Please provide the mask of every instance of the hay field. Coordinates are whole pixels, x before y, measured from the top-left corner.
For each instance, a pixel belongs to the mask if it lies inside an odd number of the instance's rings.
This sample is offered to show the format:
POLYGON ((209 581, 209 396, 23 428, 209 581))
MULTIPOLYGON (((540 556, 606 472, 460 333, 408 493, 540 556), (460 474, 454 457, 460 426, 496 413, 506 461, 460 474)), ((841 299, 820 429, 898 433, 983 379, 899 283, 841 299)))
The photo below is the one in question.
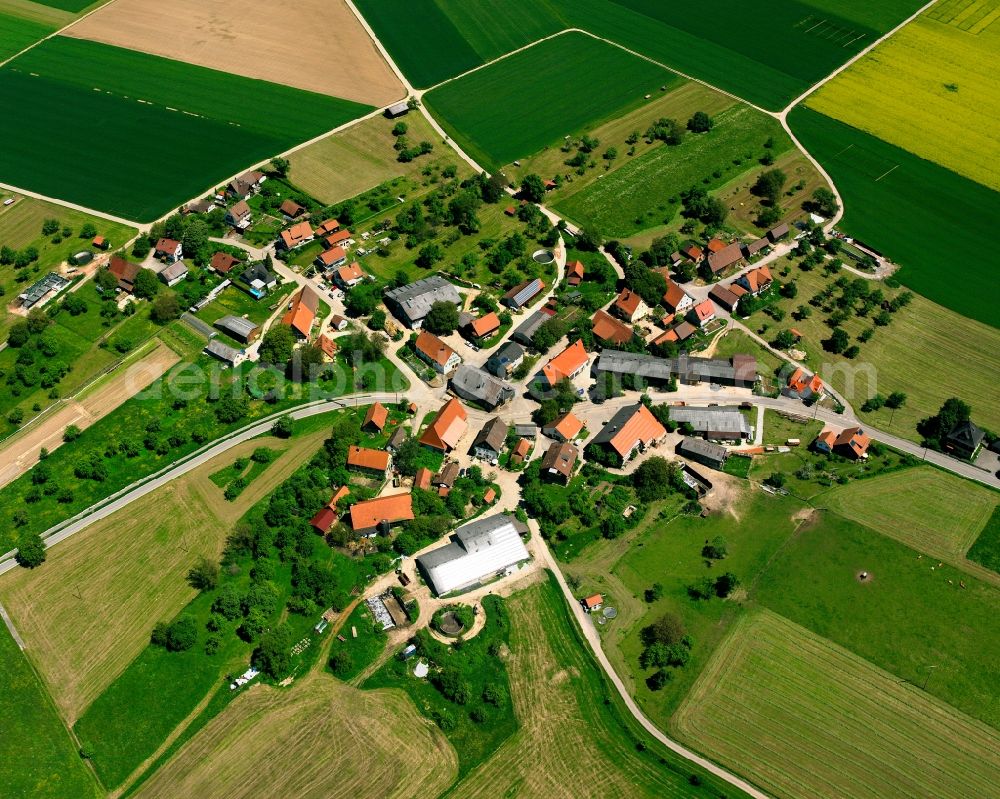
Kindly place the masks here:
POLYGON ((879 797, 885 799, 921 796, 961 799, 993 796, 1000 776, 1000 734, 835 645, 774 614, 763 612, 743 617, 720 648, 673 719, 683 735, 713 759, 740 772, 777 797, 879 797))
MULTIPOLYGON (((822 504, 844 516, 859 522, 933 557, 945 560, 960 568, 972 567, 965 558, 965 554, 988 522, 1000 498, 1000 494, 932 467, 927 466, 854 482, 822 494, 822 504)), ((990 573, 975 567, 977 576, 989 578, 990 573)))
POLYGON ((457 774, 457 756, 440 731, 420 715, 408 697, 400 691, 362 691, 336 681, 321 672, 313 672, 286 691, 258 684, 239 697, 181 748, 178 753, 134 794, 143 799, 222 796, 232 799, 254 799, 265 796, 305 799, 371 799, 439 796, 457 774))
POLYGON ((1000 116, 1000 95, 996 77, 1000 70, 1000 0, 981 0, 970 4, 964 0, 961 5, 988 12, 986 28, 966 30, 925 16, 910 24, 818 91, 808 102, 809 107, 870 133, 994 189, 1000 189, 1000 129, 995 122, 1000 116))
POLYGON ((9 58, 55 30, 54 26, 33 20, 24 18, 3 12, 0 6, 0 61, 9 58))
POLYGON ((563 139, 565 135, 580 134, 609 119, 646 103, 644 96, 679 83, 677 75, 613 46, 582 33, 572 32, 550 39, 430 91, 424 97, 425 104, 466 152, 489 170, 538 151, 563 139))
POLYGON ((214 557, 220 554, 230 528, 241 515, 287 477, 319 446, 328 432, 324 429, 286 442, 265 437, 243 443, 54 547, 43 567, 35 570, 16 569, 0 577, 0 600, 8 610, 27 645, 27 651, 46 682, 59 709, 71 725, 146 646, 153 625, 178 613, 197 594, 183 579, 187 571, 201 556, 214 557), (286 450, 233 502, 225 501, 221 491, 207 476, 241 456, 248 456, 258 445, 286 450))
POLYGON ((433 164, 452 164, 465 168, 465 163, 442 141, 421 113, 410 113, 403 120, 408 127, 407 138, 414 143, 426 140, 436 145, 433 152, 407 163, 396 161, 397 153, 393 148, 396 138, 390 133, 396 122, 379 116, 361 122, 293 153, 290 157, 291 175, 296 185, 323 203, 332 204, 354 197, 387 181, 400 176, 408 176, 419 182, 426 167, 433 164))
POLYGON ((305 0, 289 5, 253 0, 214 0, 210 4, 197 0, 117 0, 65 31, 67 35, 150 53, 211 68, 377 106, 386 105, 405 97, 405 90, 344 0, 305 0))
MULTIPOLYGON (((552 579, 515 594, 507 600, 511 618, 511 654, 508 663, 513 703, 521 728, 487 761, 471 772, 447 794, 453 799, 508 797, 551 799, 595 799, 690 796, 693 790, 687 779, 690 771, 672 755, 661 761, 648 736, 635 738, 635 729, 626 729, 617 712, 617 702, 604 703, 609 690, 569 618, 564 599, 552 579), (636 741, 641 740, 650 748, 640 753, 636 741)), ((702 773, 707 789, 714 782, 702 773)))

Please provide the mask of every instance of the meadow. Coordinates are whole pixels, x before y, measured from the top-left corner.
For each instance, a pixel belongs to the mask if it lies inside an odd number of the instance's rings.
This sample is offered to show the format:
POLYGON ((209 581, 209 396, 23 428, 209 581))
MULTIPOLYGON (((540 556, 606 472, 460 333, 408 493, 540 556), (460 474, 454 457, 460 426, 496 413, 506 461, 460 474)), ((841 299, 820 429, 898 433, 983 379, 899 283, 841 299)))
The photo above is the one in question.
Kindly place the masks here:
POLYGON ((246 166, 367 112, 366 106, 96 43, 59 37, 40 45, 0 70, 0 104, 19 108, 18 125, 7 128, 4 148, 0 155, 0 176, 6 181, 127 218, 149 221, 246 166), (67 120, 79 120, 67 136, 67 120))
POLYGON ((1000 282, 996 281, 990 259, 982 255, 991 252, 993 222, 1000 217, 1000 194, 929 161, 808 108, 797 107, 789 114, 789 122, 798 139, 827 169, 844 198, 845 216, 838 227, 882 252, 903 267, 897 276, 905 285, 938 304, 991 326, 1000 328, 1000 282), (961 243, 962 253, 952 254, 956 241, 961 243))
POLYGON ((0 62, 9 58, 55 30, 53 26, 36 21, 0 11, 0 62))
POLYGON ((565 33, 428 92, 423 101, 458 144, 489 170, 531 154, 571 134, 577 134, 644 103, 643 96, 675 83, 678 79, 668 71, 606 43, 580 33, 565 33))
POLYGON ((753 597, 759 603, 843 647, 910 684, 925 685, 929 693, 969 715, 1000 729, 1000 708, 995 701, 996 666, 1000 652, 1000 625, 996 612, 1000 596, 1000 589, 830 512, 820 512, 814 523, 806 526, 782 548, 755 583, 753 597), (870 575, 865 582, 856 578, 863 570, 870 575))
POLYGON ((0 781, 5 796, 44 799, 60 799, 64 797, 95 798, 98 794, 97 787, 68 732, 24 655, 19 649, 5 626, 0 624, 0 695, 0 721, 3 731, 0 741, 0 781))
POLYGON ((929 466, 889 474, 836 487, 822 495, 822 504, 841 515, 868 526, 932 557, 944 560, 959 568, 966 567, 965 554, 987 524, 1000 500, 1000 494, 984 487, 929 466))
POLYGON ((439 796, 451 782, 457 770, 457 757, 439 729, 421 717, 407 696, 399 691, 361 691, 315 671, 286 690, 260 685, 248 689, 200 731, 134 795, 146 799, 182 796, 210 796, 245 797, 293 795, 307 799, 346 795, 363 798, 439 796))
MULTIPOLYGON (((794 299, 779 299, 776 305, 788 315, 778 324, 761 311, 752 315, 746 324, 759 332, 770 341, 782 330, 793 327, 803 335, 795 347, 806 353, 803 361, 852 404, 862 419, 883 430, 914 441, 921 440, 915 426, 921 419, 935 414, 946 399, 959 396, 972 405, 975 418, 989 429, 1000 428, 1000 406, 969 390, 970 382, 985 381, 1000 367, 1000 331, 915 294, 911 303, 892 314, 889 326, 877 326, 868 318, 853 315, 841 325, 861 351, 853 361, 823 350, 822 342, 830 337, 829 314, 816 307, 807 319, 793 318, 793 311, 830 285, 835 278, 825 276, 819 269, 804 271, 792 264, 788 277, 779 276, 789 262, 782 260, 771 266, 781 280, 796 282, 798 293, 794 299), (886 396, 897 390, 907 394, 905 405, 895 411, 885 407, 869 413, 859 411, 864 402, 876 392, 886 396), (868 342, 858 342, 856 338, 867 328, 875 330, 868 342)), ((879 288, 888 299, 902 291, 874 282, 868 288, 879 288)), ((905 281, 908 269, 902 269, 897 276, 905 281)))
POLYGON ((773 613, 765 611, 745 615, 734 626, 675 716, 674 725, 706 755, 738 771, 775 797, 893 797, 930 796, 959 799, 991 796, 1000 775, 1000 734, 834 644, 773 613))
POLYGON ((645 229, 671 222, 681 209, 679 193, 694 186, 713 190, 746 173, 764 170, 757 161, 767 152, 763 145, 770 138, 774 140, 773 155, 779 155, 793 146, 775 120, 745 105, 737 105, 715 116, 715 126, 708 134, 686 136, 679 146, 661 145, 630 161, 579 192, 557 201, 555 208, 579 224, 595 227, 608 237, 627 237, 645 229))
MULTIPOLYGON (((1000 190, 1000 139, 994 121, 1000 117, 1000 92, 995 91, 995 76, 1000 70, 1000 24, 995 23, 977 33, 931 17, 944 12, 943 6, 959 7, 957 2, 938 4, 811 96, 807 106, 945 167, 995 190, 1000 190)), ((988 14, 986 22, 1000 14, 1000 0, 986 0, 975 3, 960 2, 961 6, 988 14)))
POLYGON ((0 577, 0 598, 30 646, 35 662, 64 718, 71 724, 146 647, 154 623, 177 615, 198 593, 185 582, 184 574, 203 557, 216 559, 234 522, 254 504, 269 493, 318 448, 327 430, 322 429, 294 436, 291 443, 233 503, 223 500, 223 491, 207 478, 210 474, 239 457, 248 457, 258 446, 276 446, 279 441, 265 436, 239 445, 78 533, 71 542, 52 548, 44 565, 36 570, 15 569, 0 577), (113 549, 115 557, 109 561, 106 554, 113 549))
POLYGON ((967 553, 967 558, 995 572, 1000 574, 1000 506, 998 506, 967 553))
POLYGON ((531 797, 573 796, 582 799, 613 797, 737 797, 738 792, 673 754, 649 737, 627 711, 592 657, 552 576, 547 581, 516 593, 506 600, 511 616, 511 646, 507 664, 511 682, 511 693, 520 728, 488 759, 457 783, 447 795, 454 798, 531 797))
POLYGON ((421 113, 410 113, 401 120, 407 127, 407 139, 411 142, 431 141, 436 149, 430 154, 405 163, 399 162, 393 146, 396 140, 391 131, 398 121, 375 117, 361 122, 293 153, 290 157, 291 175, 296 185, 323 203, 334 204, 353 198, 385 182, 401 176, 423 185, 429 185, 429 180, 424 174, 429 166, 443 167, 449 165, 465 167, 465 163, 448 147, 440 141, 440 137, 421 113))

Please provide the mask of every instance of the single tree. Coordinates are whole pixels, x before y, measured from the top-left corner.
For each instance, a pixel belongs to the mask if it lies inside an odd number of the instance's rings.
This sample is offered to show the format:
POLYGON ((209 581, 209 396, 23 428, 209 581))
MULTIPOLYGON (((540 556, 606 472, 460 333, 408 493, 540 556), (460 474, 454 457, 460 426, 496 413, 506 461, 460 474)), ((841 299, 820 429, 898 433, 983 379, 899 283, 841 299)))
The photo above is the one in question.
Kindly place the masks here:
POLYGON ((22 567, 32 569, 42 564, 46 558, 46 551, 44 543, 38 533, 26 534, 20 538, 18 545, 17 553, 15 557, 16 562, 22 567))
POLYGON ((714 125, 714 120, 706 113, 702 111, 697 111, 688 121, 687 126, 688 130, 694 133, 703 133, 711 130, 714 125))
POLYGON ((424 321, 424 327, 431 332, 440 335, 451 334, 459 325, 459 313, 457 307, 449 301, 443 300, 433 303, 424 321))

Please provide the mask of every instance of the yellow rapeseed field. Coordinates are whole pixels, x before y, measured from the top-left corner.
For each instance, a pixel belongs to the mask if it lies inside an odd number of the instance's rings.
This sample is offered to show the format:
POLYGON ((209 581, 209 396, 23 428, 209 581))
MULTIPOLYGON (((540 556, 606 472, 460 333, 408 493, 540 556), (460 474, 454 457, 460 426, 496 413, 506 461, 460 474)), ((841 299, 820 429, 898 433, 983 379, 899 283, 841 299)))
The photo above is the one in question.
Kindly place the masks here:
POLYGON ((817 92, 807 103, 810 107, 870 133, 994 189, 1000 190, 1000 102, 1000 0, 946 0, 895 35, 817 92))

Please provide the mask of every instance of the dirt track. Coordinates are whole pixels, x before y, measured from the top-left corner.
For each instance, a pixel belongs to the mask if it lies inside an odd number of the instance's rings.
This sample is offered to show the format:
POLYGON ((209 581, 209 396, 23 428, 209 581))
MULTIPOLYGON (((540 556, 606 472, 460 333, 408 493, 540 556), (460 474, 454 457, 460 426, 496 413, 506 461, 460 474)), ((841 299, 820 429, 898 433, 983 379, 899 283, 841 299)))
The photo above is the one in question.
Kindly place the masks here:
POLYGON ((148 386, 179 360, 178 356, 161 342, 140 360, 118 371, 78 398, 68 400, 60 407, 36 425, 29 428, 0 449, 0 459, 4 464, 0 470, 0 487, 8 484, 37 462, 40 450, 44 447, 51 451, 61 445, 63 432, 68 425, 75 425, 82 430, 108 414, 129 398, 148 386))
POLYGON ((137 50, 216 69, 379 106, 404 98, 405 90, 353 14, 341 0, 301 0, 294 4, 267 3, 260 0, 212 0, 118 0, 63 31, 67 35, 137 50))

